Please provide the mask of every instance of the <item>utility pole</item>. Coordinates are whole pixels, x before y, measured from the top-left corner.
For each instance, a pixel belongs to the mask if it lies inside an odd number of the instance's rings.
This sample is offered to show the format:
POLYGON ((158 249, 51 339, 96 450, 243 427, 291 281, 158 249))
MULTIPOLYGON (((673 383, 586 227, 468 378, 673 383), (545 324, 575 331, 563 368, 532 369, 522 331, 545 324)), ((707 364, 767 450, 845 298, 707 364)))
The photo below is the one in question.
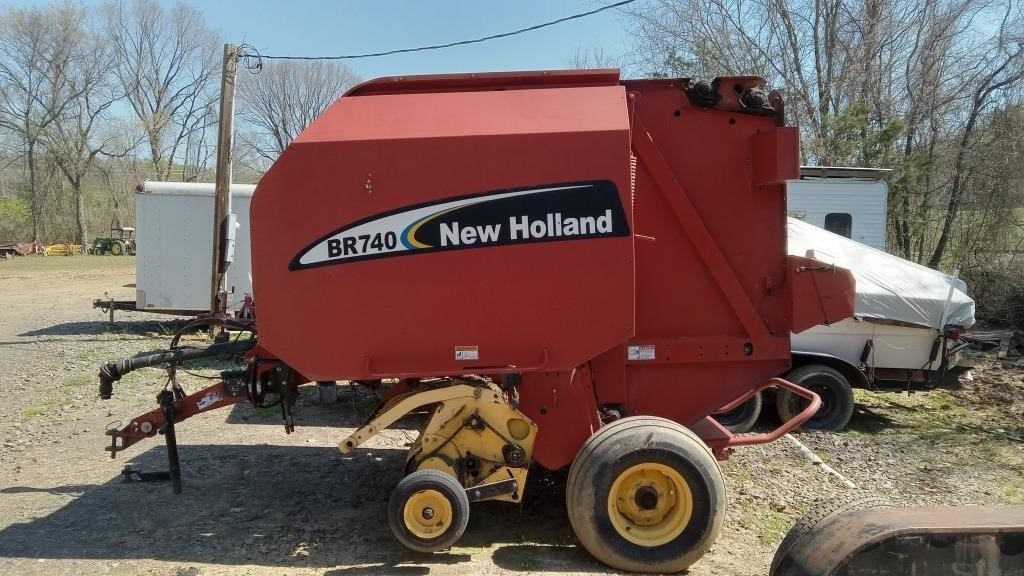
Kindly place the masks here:
MULTIPOLYGON (((231 210, 232 157, 234 106, 239 46, 225 43, 224 48, 218 132, 216 175, 214 206, 210 314, 216 314, 219 309, 219 293, 224 290, 226 271, 232 260, 234 252, 235 220, 231 210)), ((214 330, 211 336, 220 331, 214 330)))

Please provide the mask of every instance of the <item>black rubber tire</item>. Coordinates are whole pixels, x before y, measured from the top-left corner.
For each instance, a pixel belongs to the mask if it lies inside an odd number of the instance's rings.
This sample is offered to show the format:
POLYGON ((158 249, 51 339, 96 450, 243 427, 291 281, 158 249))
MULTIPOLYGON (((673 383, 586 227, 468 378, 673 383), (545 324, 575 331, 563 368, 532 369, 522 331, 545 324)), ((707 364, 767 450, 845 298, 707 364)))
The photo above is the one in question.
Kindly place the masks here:
POLYGON ((732 410, 727 412, 713 415, 713 418, 726 429, 735 434, 745 433, 751 429, 760 415, 763 403, 762 394, 759 392, 743 403, 732 410))
POLYGON ((798 520, 779 545, 772 561, 769 574, 774 574, 785 557, 801 538, 815 530, 818 525, 840 514, 852 511, 879 508, 895 507, 896 505, 888 498, 871 493, 863 492, 855 492, 840 496, 815 502, 811 506, 810 511, 798 520))
MULTIPOLYGON (((810 430, 839 432, 846 427, 854 413, 854 401, 852 388, 846 377, 838 371, 830 367, 818 364, 808 364, 792 370, 784 376, 786 380, 817 393, 821 397, 822 405, 818 412, 801 427, 810 430)), ((783 389, 779 389, 776 398, 776 408, 780 421, 787 422, 799 413, 807 404, 806 400, 783 389)))
POLYGON ((111 244, 110 249, 110 253, 115 256, 119 256, 125 254, 125 247, 123 243, 118 241, 111 244))
POLYGON ((428 553, 448 549, 457 542, 464 532, 469 521, 470 505, 466 491, 454 477, 436 470, 418 470, 404 477, 398 484, 391 495, 388 508, 388 520, 392 532, 402 545, 414 551, 428 553), (452 520, 448 528, 444 533, 429 539, 420 537, 409 530, 404 521, 405 504, 409 498, 418 492, 429 489, 439 492, 448 500, 452 507, 452 520))
POLYGON ((671 573, 683 571, 704 555, 716 539, 724 519, 726 499, 724 478, 716 460, 708 447, 692 432, 672 421, 651 416, 636 416, 617 420, 602 428, 588 439, 572 463, 566 487, 567 510, 570 522, 579 541, 596 559, 616 569, 633 572, 658 573, 671 573), (628 468, 643 463, 657 463, 667 466, 682 476, 692 494, 692 513, 688 523, 679 535, 667 543, 650 547, 638 545, 622 537, 613 526, 609 514, 608 497, 615 479, 628 468))

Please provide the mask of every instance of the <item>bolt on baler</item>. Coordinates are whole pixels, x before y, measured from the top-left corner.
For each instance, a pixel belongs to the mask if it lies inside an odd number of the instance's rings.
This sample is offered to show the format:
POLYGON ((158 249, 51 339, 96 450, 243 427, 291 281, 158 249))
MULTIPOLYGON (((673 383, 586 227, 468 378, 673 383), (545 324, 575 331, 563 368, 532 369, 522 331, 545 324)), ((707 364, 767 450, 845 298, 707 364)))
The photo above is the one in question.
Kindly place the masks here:
POLYGON ((429 418, 408 452, 403 480, 395 487, 388 510, 390 528, 404 545, 419 552, 445 549, 461 538, 473 500, 522 501, 529 467, 571 468, 565 492, 570 521, 581 544, 601 561, 623 571, 672 572, 685 569, 709 550, 721 527, 727 502, 719 464, 735 446, 771 441, 809 418, 821 403, 815 395, 777 377, 790 366, 790 332, 849 317, 853 309, 853 280, 848 271, 786 254, 784 181, 798 176, 797 129, 784 126, 782 99, 759 78, 620 80, 617 69, 398 77, 374 80, 351 89, 289 146, 258 184, 251 209, 254 296, 258 304, 258 338, 247 352, 245 372, 227 376, 221 387, 176 399, 174 411, 156 410, 111 433, 113 453, 165 426, 164 413, 179 421, 200 410, 243 400, 262 403, 267 392, 278 394, 288 428, 298 385, 333 380, 393 383, 383 402, 365 425, 339 443, 342 452, 350 452, 412 410, 427 409, 429 418), (772 433, 734 437, 709 417, 772 385, 807 398, 804 412, 772 433))

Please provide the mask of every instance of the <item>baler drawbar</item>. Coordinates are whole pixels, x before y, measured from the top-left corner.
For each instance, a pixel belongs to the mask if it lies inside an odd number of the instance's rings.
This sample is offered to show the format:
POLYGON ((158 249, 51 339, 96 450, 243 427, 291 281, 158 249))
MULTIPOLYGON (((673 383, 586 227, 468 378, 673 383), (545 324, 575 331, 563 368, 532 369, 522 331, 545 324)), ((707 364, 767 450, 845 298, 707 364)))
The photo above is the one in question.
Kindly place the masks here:
POLYGON ((101 373, 101 397, 126 370, 160 364, 172 372, 179 362, 202 354, 245 353, 245 369, 224 372, 222 382, 188 396, 175 383, 158 397, 160 407, 109 433, 111 455, 163 429, 171 449, 174 424, 197 413, 246 400, 262 405, 268 391, 279 398, 287 432, 298 386, 320 380, 386 385, 381 404, 367 422, 338 443, 341 452, 351 452, 411 411, 426 410, 429 417, 406 455, 405 476, 393 491, 387 514, 391 531, 405 546, 418 551, 442 550, 459 541, 474 501, 522 501, 530 467, 570 468, 565 497, 570 521, 580 543, 599 560, 622 571, 681 572, 708 551, 723 524, 726 500, 719 460, 741 445, 768 442, 806 421, 821 403, 815 394, 777 377, 791 366, 789 334, 852 315, 854 285, 849 271, 786 253, 784 181, 798 177, 797 129, 785 127, 781 97, 758 78, 621 80, 616 69, 383 78, 357 86, 335 102, 287 148, 258 184, 251 206, 252 268, 259 336, 243 343, 215 344, 204 352, 178 349, 106 365, 101 373), (807 400, 799 416, 766 435, 734 436, 710 418, 770 386, 782 387, 807 400))

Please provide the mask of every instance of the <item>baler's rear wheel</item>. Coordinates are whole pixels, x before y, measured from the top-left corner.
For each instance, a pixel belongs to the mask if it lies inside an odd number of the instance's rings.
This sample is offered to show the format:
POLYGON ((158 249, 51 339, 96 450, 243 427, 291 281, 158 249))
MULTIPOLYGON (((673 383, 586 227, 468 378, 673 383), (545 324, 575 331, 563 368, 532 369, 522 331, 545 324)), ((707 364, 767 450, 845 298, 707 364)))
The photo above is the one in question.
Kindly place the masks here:
POLYGON ((468 523, 470 506, 465 490, 454 477, 436 470, 418 470, 403 478, 392 493, 388 507, 389 525, 396 538, 406 547, 419 552, 434 552, 449 548, 461 537, 468 523))
POLYGON ((710 450, 695 434, 674 422, 656 417, 638 416, 618 420, 602 428, 585 443, 572 465, 567 485, 567 508, 570 521, 581 544, 597 559, 617 569, 638 572, 678 572, 687 568, 707 551, 716 539, 725 514, 724 478, 710 450))

